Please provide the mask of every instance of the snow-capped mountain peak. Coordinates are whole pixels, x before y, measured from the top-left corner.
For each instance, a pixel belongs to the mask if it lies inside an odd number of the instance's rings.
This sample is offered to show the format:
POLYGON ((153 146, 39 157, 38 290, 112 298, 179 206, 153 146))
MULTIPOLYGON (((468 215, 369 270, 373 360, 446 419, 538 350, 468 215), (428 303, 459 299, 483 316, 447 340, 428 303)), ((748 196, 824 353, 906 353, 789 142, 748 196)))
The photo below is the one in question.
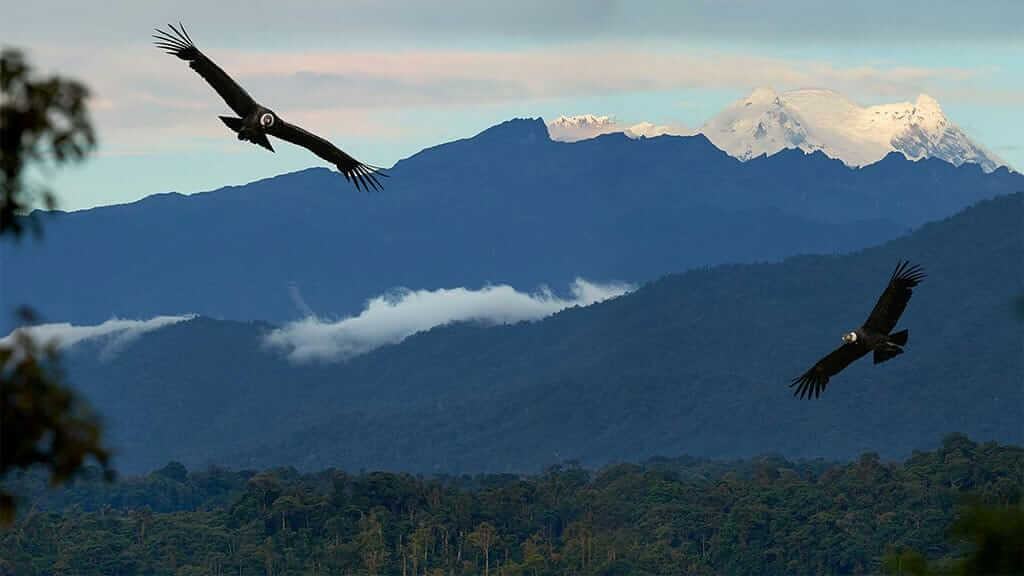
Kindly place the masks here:
POLYGON ((743 161, 764 154, 771 155, 785 148, 799 148, 809 153, 819 150, 852 166, 860 166, 876 162, 892 151, 897 151, 914 160, 926 157, 936 157, 958 165, 964 162, 975 162, 988 172, 1005 163, 969 139, 963 131, 947 119, 938 102, 927 94, 920 94, 915 101, 862 107, 835 91, 820 89, 803 89, 779 93, 767 88, 759 88, 745 98, 727 107, 700 129, 715 145, 743 161))
POLYGON ((576 116, 560 116, 548 124, 548 130, 552 129, 566 131, 581 131, 592 130, 599 131, 614 128, 617 124, 614 119, 609 116, 596 116, 592 114, 581 114, 576 116))
POLYGON ((547 125, 550 136, 553 140, 571 142, 591 138, 598 135, 622 130, 614 119, 608 116, 596 116, 592 114, 570 116, 561 115, 547 125))
POLYGON ((582 115, 577 115, 569 117, 562 115, 557 118, 549 124, 549 127, 553 126, 561 128, 582 128, 591 127, 595 128, 609 126, 613 126, 617 123, 610 116, 596 116, 592 114, 586 114, 582 115))
POLYGON ((692 129, 677 124, 667 125, 656 125, 650 122, 642 122, 626 126, 620 125, 614 118, 607 116, 598 116, 591 114, 568 116, 561 115, 547 125, 551 139, 558 141, 571 142, 592 138, 602 134, 622 132, 629 138, 653 137, 661 135, 688 135, 693 133, 692 129))

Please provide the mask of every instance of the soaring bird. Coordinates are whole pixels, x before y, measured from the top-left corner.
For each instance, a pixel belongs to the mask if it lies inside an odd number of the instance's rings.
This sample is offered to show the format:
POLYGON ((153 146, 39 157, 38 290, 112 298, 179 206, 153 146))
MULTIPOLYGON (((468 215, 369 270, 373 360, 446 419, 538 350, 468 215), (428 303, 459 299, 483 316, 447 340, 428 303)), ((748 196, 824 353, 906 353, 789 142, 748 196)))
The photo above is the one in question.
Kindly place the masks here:
POLYGON ((925 275, 919 265, 910 266, 909 262, 901 261, 892 274, 888 284, 863 326, 842 336, 844 344, 820 360, 804 374, 792 381, 790 387, 797 386, 793 396, 818 397, 825 388, 830 378, 858 359, 873 351, 874 364, 882 363, 904 352, 903 348, 908 340, 908 329, 892 333, 912 294, 912 289, 924 279, 925 275))
POLYGON ((353 182, 358 189, 381 188, 376 176, 387 176, 380 168, 359 162, 326 140, 282 119, 273 111, 259 104, 221 68, 196 48, 183 26, 179 22, 179 27, 169 26, 171 32, 155 29, 155 45, 168 53, 188 62, 190 67, 206 80, 239 117, 219 116, 226 126, 235 132, 239 140, 247 140, 273 152, 274 150, 267 137, 268 134, 308 149, 321 158, 335 165, 348 181, 353 182))

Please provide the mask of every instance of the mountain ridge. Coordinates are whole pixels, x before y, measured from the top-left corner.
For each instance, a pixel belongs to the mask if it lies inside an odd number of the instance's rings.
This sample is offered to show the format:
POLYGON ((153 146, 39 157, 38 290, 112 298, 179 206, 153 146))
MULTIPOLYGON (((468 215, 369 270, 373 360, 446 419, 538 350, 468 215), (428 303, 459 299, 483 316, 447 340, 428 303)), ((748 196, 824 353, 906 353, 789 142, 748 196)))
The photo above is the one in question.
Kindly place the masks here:
POLYGON ((800 255, 775 263, 718 265, 660 277, 632 293, 584 308, 569 308, 538 322, 486 327, 468 323, 440 326, 341 363, 293 363, 262 345, 269 326, 199 318, 149 332, 104 364, 94 345, 82 345, 67 352, 70 378, 108 416, 124 468, 140 471, 176 459, 191 465, 273 466, 369 468, 428 472, 527 471, 575 457, 587 465, 667 453, 732 457, 775 451, 790 457, 839 458, 870 450, 891 458, 927 447, 947 432, 960 431, 978 438, 1020 443, 1024 396, 1019 386, 1021 325, 1014 315, 1014 301, 1024 287, 1019 261, 1024 257, 1024 192, 985 201, 884 244, 841 255, 800 255), (897 260, 923 264, 928 277, 916 292, 898 327, 911 330, 906 355, 878 367, 866 360, 848 367, 816 401, 794 400, 786 383, 840 343, 839 335, 863 322, 897 260))
MULTIPOLYGON (((943 217, 979 199, 1024 189, 1024 176, 1001 170, 986 175, 974 165, 955 167, 939 160, 908 161, 894 154, 867 168, 851 169, 838 160, 792 151, 743 163, 714 147, 705 136, 631 139, 619 133, 573 143, 552 142, 542 119, 510 120, 469 138, 426 149, 396 164, 387 190, 375 195, 354 194, 332 170, 316 168, 192 195, 166 193, 133 203, 78 212, 43 213, 43 242, 0 242, 0 262, 20 274, 0 277, 4 301, 35 306, 49 322, 99 323, 113 316, 132 318, 195 313, 217 318, 284 322, 305 313, 294 305, 295 289, 317 314, 346 316, 358 312, 366 300, 396 287, 431 289, 506 284, 525 292, 546 284, 562 294, 576 277, 596 282, 642 282, 666 272, 722 262, 774 261, 792 254, 845 252, 888 239, 927 220, 943 217), (70 286, 67 277, 89 280, 70 286)), ((6 331, 15 325, 7 310, 6 331)))

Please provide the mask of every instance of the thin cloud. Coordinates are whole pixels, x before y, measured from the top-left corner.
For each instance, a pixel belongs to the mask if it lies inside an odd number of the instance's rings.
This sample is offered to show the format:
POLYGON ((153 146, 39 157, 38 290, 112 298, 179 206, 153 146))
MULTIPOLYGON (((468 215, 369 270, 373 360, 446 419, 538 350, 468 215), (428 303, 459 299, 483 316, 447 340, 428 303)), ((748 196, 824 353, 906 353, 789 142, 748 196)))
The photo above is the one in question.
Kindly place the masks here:
POLYGON ((410 335, 452 322, 473 321, 491 324, 503 324, 537 320, 573 306, 585 306, 624 294, 632 290, 629 284, 596 284, 577 278, 572 285, 570 298, 560 298, 546 288, 532 294, 517 291, 508 285, 489 286, 476 290, 462 288, 412 291, 402 290, 376 297, 368 301, 366 307, 359 315, 332 322, 313 317, 291 323, 270 333, 266 340, 269 346, 285 350, 293 361, 325 360, 330 361, 344 360, 370 351, 384 345, 398 343, 410 335))
POLYGON ((555 43, 617 40, 697 38, 718 41, 749 41, 797 45, 808 42, 851 43, 877 42, 940 45, 953 39, 959 42, 1019 42, 1019 23, 1024 17, 1024 8, 1018 0, 990 0, 982 5, 924 0, 865 0, 847 3, 806 0, 688 2, 599 0, 521 0, 510 4, 464 0, 424 3, 419 0, 320 2, 293 2, 285 9, 279 1, 213 2, 206 0, 180 0, 171 4, 113 0, 98 5, 78 2, 15 2, 5 9, 4 25, 0 25, 0 37, 33 41, 61 40, 81 44, 125 41, 152 26, 181 18, 198 31, 217 30, 220 43, 240 45, 296 44, 309 47, 329 42, 348 45, 379 43, 407 46, 446 42, 486 42, 495 40, 555 43), (272 30, 273 34, 251 34, 258 29, 272 30))
POLYGON ((19 327, 10 334, 0 340, 0 346, 10 346, 19 332, 26 333, 38 344, 44 346, 54 346, 60 349, 65 349, 85 341, 96 340, 105 340, 105 345, 101 352, 101 358, 106 359, 117 353, 126 345, 144 334, 176 323, 193 319, 196 315, 184 315, 180 316, 160 316, 147 320, 129 320, 114 318, 97 325, 73 325, 69 323, 53 323, 19 327))
POLYGON ((474 103, 489 103, 527 98, 570 97, 576 95, 687 88, 744 89, 759 85, 828 85, 846 82, 873 91, 918 89, 934 82, 962 81, 986 72, 973 69, 954 68, 862 66, 838 67, 822 61, 760 57, 748 54, 710 50, 645 50, 627 47, 592 46, 557 50, 535 49, 508 51, 310 52, 218 52, 211 55, 235 75, 266 85, 266 90, 280 90, 281 97, 311 105, 354 106, 415 106, 448 102, 461 91, 470 91, 474 103), (364 85, 378 88, 364 91, 364 85))
MULTIPOLYGON (((403 125, 395 111, 481 107, 590 96, 690 89, 748 91, 757 86, 773 86, 780 90, 814 86, 827 87, 846 94, 909 98, 926 91, 944 101, 944 92, 993 71, 961 68, 859 66, 839 67, 823 61, 761 57, 755 54, 713 50, 646 49, 615 45, 587 45, 556 49, 535 48, 497 51, 445 50, 350 51, 346 50, 256 51, 218 48, 215 37, 196 38, 200 48, 243 84, 256 99, 277 110, 285 119, 309 124, 318 134, 399 139, 418 127, 403 125)), ((98 105, 92 111, 99 131, 102 148, 107 152, 174 149, 196 137, 231 137, 215 116, 230 111, 211 88, 185 64, 140 41, 123 47, 34 44, 29 54, 42 70, 58 70, 87 80, 98 105)))

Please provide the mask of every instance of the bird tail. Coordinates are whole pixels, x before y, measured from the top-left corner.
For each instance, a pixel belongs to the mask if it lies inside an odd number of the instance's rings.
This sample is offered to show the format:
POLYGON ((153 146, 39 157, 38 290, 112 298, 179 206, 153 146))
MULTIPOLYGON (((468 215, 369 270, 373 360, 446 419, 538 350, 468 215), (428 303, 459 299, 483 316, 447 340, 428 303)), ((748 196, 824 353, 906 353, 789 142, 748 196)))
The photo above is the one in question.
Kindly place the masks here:
POLYGON ((233 131, 237 133, 241 129, 243 120, 241 118, 225 116, 219 116, 219 117, 225 125, 233 131))
POLYGON ((269 140, 264 132, 260 131, 250 136, 250 141, 272 152, 275 152, 269 140))
POLYGON ((243 121, 241 118, 225 116, 218 116, 227 127, 239 134, 239 139, 247 140, 268 150, 274 152, 272 145, 264 132, 260 131, 247 131, 243 134, 241 131, 243 127, 243 121))
POLYGON ((908 340, 908 333, 909 331, 905 329, 899 332, 894 333, 890 334, 888 338, 890 342, 897 344, 899 346, 905 346, 908 340))
POLYGON ((885 343, 875 349, 873 355, 873 360, 874 364, 880 364, 898 355, 903 354, 904 350, 898 346, 889 343, 885 343))

